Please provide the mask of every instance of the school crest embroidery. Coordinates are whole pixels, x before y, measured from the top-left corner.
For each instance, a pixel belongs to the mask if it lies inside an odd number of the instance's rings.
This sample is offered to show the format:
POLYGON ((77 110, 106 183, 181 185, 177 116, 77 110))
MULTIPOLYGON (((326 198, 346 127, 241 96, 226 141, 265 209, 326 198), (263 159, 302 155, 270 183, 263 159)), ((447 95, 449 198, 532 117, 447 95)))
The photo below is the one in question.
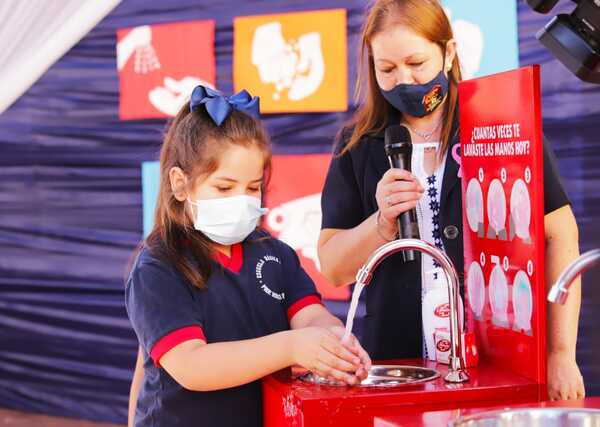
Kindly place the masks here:
POLYGON ((272 255, 264 255, 258 262, 255 269, 256 279, 258 282, 261 289, 268 295, 277 300, 281 301, 285 299, 285 293, 278 293, 269 288, 269 287, 264 276, 264 267, 270 263, 275 263, 281 265, 281 261, 276 257, 272 255))

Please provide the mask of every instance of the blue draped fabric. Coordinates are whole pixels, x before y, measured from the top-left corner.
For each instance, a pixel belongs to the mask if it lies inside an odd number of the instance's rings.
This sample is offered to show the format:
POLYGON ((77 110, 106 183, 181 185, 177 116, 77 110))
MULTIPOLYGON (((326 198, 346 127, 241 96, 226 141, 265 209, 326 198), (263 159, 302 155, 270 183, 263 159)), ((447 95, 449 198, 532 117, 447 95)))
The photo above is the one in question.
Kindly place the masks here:
MULTIPOLYGON (((308 0, 301 2, 202 0, 170 0, 166 2, 126 0, 51 68, 31 89, 0 117, 0 406, 76 417, 119 422, 126 420, 128 390, 137 347, 123 304, 123 281, 130 256, 142 234, 141 162, 156 159, 165 125, 164 120, 124 121, 118 120, 118 80, 115 57, 116 29, 138 25, 199 19, 216 19, 217 88, 232 93, 232 21, 234 16, 339 7, 348 8, 350 94, 353 90, 355 45, 365 1, 308 0)), ((521 3, 519 10, 521 64, 542 63, 545 131, 554 144, 563 176, 579 221, 583 249, 600 246, 600 197, 596 190, 600 185, 600 138, 597 131, 600 120, 600 87, 583 84, 570 74, 532 37, 549 17, 534 14, 521 3)), ((272 115, 265 119, 277 153, 329 153, 333 136, 348 117, 349 113, 272 115)), ((599 324, 593 307, 600 304, 599 270, 586 275, 578 355, 590 394, 600 394, 600 354, 600 337, 594 333, 599 324)))

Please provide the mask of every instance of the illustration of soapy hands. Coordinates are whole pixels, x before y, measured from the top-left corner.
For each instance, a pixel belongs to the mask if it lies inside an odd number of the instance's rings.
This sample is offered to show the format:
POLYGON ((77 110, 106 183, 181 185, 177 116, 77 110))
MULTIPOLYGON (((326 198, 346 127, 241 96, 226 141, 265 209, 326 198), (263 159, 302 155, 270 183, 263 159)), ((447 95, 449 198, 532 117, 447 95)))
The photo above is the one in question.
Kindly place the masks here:
POLYGON ((124 38, 117 43, 117 67, 120 72, 123 69, 133 54, 134 56, 134 71, 139 74, 146 74, 161 68, 158 57, 152 44, 152 31, 150 26, 145 25, 133 28, 124 38))
POLYGON ((494 179, 490 185, 487 202, 488 215, 490 224, 496 233, 498 233, 505 229, 506 213, 506 197, 500 180, 494 179))
POLYGON ((473 23, 465 20, 459 19, 452 21, 452 10, 445 8, 446 13, 451 23, 453 30, 455 39, 457 43, 457 51, 461 64, 462 77, 466 79, 474 77, 480 68, 484 47, 484 36, 480 27, 473 23))
POLYGON ((321 199, 321 193, 295 199, 278 206, 271 209, 266 219, 269 228, 278 234, 278 238, 290 246, 295 250, 299 250, 303 256, 313 261, 317 269, 320 270, 320 265, 317 252, 317 246, 322 218, 320 201, 321 199))
POLYGON ((485 287, 483 271, 478 263, 474 261, 469 268, 467 279, 467 288, 469 303, 477 319, 481 318, 485 301, 485 287))
POLYGON ((520 270, 515 276, 512 294, 513 304, 515 316, 515 329, 519 330, 523 330, 527 332, 531 332, 531 323, 533 307, 533 301, 531 285, 527 275, 524 271, 520 270))
POLYGON ((529 239, 529 228, 531 220, 531 203, 527 186, 523 180, 519 179, 514 182, 511 194, 511 213, 513 217, 513 223, 514 221, 516 235, 523 239, 529 239))
POLYGON ((287 96, 289 100, 295 101, 303 99, 314 93, 322 83, 325 71, 325 66, 321 46, 321 37, 319 33, 313 32, 300 36, 297 42, 293 40, 287 42, 283 37, 281 23, 277 22, 272 22, 259 26, 255 31, 252 43, 252 62, 258 69, 259 77, 264 84, 275 84, 274 100, 279 100, 283 91, 288 90, 287 96))
POLYGON ((179 80, 169 77, 164 78, 163 86, 158 86, 151 90, 148 94, 149 101, 156 109, 169 116, 175 116, 181 107, 187 102, 192 91, 197 85, 201 85, 215 89, 212 85, 199 78, 191 76, 187 76, 179 80))
POLYGON ((473 177, 469 182, 466 194, 466 203, 467 217, 470 228, 473 232, 478 232, 480 226, 483 226, 484 214, 483 194, 479 182, 473 177))
POLYGON ((507 322, 508 292, 508 284, 507 279, 501 267, 498 263, 493 269, 490 277, 489 294, 493 316, 493 321, 496 325, 505 327, 507 322))

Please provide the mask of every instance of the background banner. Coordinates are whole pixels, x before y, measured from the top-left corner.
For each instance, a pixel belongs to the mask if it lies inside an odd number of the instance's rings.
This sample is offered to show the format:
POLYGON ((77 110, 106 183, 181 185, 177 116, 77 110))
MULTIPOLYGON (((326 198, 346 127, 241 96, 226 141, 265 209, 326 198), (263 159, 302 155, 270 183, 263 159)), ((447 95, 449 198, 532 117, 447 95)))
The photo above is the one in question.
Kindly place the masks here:
POLYGON ((144 25, 118 30, 116 47, 117 65, 119 73, 119 92, 120 96, 119 115, 120 119, 137 119, 173 117, 185 102, 194 87, 200 84, 214 88, 216 80, 216 68, 214 52, 214 37, 215 23, 211 20, 154 25, 144 25))
POLYGON ((454 34, 458 44, 458 51, 462 64, 463 78, 467 79, 513 69, 519 67, 519 46, 517 32, 517 3, 513 0, 497 2, 483 2, 475 0, 442 0, 453 27, 454 34))
POLYGON ((308 112, 346 111, 348 107, 347 87, 348 81, 347 63, 346 10, 341 9, 310 11, 277 15, 239 16, 234 19, 234 70, 233 79, 236 92, 243 89, 261 98, 261 113, 308 112))

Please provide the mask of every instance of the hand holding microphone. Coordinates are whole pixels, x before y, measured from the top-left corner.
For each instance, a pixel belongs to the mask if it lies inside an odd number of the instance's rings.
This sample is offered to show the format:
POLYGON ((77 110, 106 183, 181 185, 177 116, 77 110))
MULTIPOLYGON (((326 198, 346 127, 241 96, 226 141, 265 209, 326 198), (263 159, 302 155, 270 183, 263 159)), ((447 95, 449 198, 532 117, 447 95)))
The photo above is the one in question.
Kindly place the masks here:
MULTIPOLYGON (((379 209, 379 226, 384 234, 392 239, 398 233, 400 238, 419 238, 418 228, 415 209, 417 202, 425 191, 418 181, 410 172, 410 161, 412 150, 412 145, 409 130, 403 126, 391 126, 386 129, 385 138, 385 145, 386 153, 390 162, 391 169, 387 171, 377 185, 376 198, 379 209)), ((414 251, 404 251, 403 256, 406 262, 417 258, 414 251)))
POLYGON ((376 198, 380 213, 380 223, 385 232, 387 230, 386 236, 393 237, 397 234, 399 229, 397 221, 400 214, 415 208, 418 201, 422 195, 424 190, 415 177, 408 171, 401 169, 392 168, 387 171, 377 185, 376 198))

